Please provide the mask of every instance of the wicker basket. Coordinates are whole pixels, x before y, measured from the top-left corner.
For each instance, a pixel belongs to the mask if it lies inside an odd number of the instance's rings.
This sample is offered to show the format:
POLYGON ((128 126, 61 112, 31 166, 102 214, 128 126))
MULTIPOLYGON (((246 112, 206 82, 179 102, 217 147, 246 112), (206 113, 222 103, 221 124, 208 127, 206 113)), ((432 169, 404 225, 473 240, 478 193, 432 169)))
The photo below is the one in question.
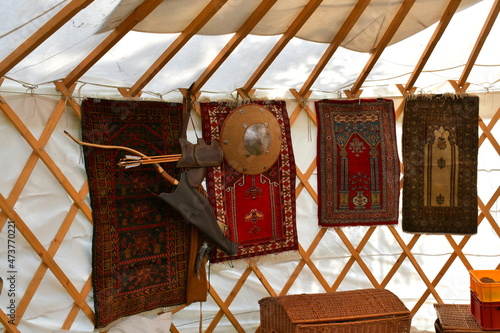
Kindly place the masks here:
POLYGON ((492 333, 496 332, 499 333, 500 331, 496 330, 483 330, 473 316, 472 316, 469 304, 434 304, 438 319, 436 320, 435 325, 436 333, 475 333, 488 332, 492 333))
POLYGON ((356 290, 336 292, 332 293, 290 295, 264 298, 259 301, 260 306, 261 332, 266 333, 290 333, 295 332, 308 333, 317 332, 340 333, 409 333, 411 326, 411 316, 409 311, 398 297, 388 290, 382 289, 361 289, 356 290))

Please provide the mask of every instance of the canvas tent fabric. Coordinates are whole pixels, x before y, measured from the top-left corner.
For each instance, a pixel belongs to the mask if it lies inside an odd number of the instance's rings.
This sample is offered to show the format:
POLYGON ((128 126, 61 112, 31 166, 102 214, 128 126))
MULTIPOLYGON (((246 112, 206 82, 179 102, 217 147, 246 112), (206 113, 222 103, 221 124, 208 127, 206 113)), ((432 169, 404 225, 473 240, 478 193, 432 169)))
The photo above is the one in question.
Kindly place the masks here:
MULTIPOLYGON (((391 18, 396 12, 401 3, 381 0, 371 2, 371 3, 342 45, 345 48, 360 52, 370 52, 381 38, 381 31, 387 29, 391 18)), ((134 27, 134 31, 157 33, 180 33, 210 1, 189 0, 165 1, 146 18, 134 27)), ((330 0, 320 2, 318 9, 297 33, 296 37, 308 41, 323 43, 329 43, 335 36, 335 32, 339 30, 342 24, 357 1, 353 0, 330 0)), ((222 35, 235 33, 248 17, 258 6, 259 0, 232 0, 222 7, 210 22, 200 29, 199 35, 222 35)), ((290 0, 278 2, 252 30, 251 34, 261 36, 282 35, 300 11, 309 2, 305 0, 290 0)), ((424 29, 438 21, 441 13, 447 4, 446 0, 429 0, 416 3, 410 20, 406 20, 390 43, 396 43, 424 29)), ((106 31, 116 27, 124 18, 143 1, 137 0, 124 0, 117 6, 103 25, 100 31, 106 31)), ((461 9, 466 8, 479 0, 468 0, 461 3, 461 9)))
MULTIPOLYGON (((497 267, 500 254, 500 217, 498 213, 500 152, 499 137, 500 25, 494 17, 483 46, 476 48, 490 16, 498 14, 499 0, 462 1, 414 84, 417 93, 452 93, 457 91, 449 80, 458 80, 471 67, 466 76, 467 93, 480 95, 480 123, 478 181, 478 234, 470 238, 405 234, 399 227, 320 229, 311 217, 317 215, 317 171, 314 167, 317 135, 313 101, 324 98, 346 98, 345 92, 364 74, 361 97, 393 98, 398 117, 397 134, 400 139, 403 111, 401 86, 408 82, 433 37, 446 6, 457 1, 403 0, 372 0, 359 22, 336 50, 307 91, 297 96, 329 47, 332 38, 353 5, 365 1, 241 0, 129 1, 103 0, 4 0, 0 17, 0 258, 7 256, 8 226, 16 222, 16 264, 19 268, 16 283, 16 314, 20 320, 17 326, 7 324, 7 305, 10 301, 5 274, 8 262, 0 259, 0 270, 4 283, 0 299, 0 332, 50 333, 54 330, 92 331, 91 250, 92 230, 85 173, 80 148, 64 135, 64 129, 80 137, 79 101, 87 97, 125 98, 117 88, 132 88, 163 53, 180 40, 184 43, 140 90, 142 99, 183 100, 182 89, 187 89, 215 64, 217 68, 199 88, 200 100, 241 100, 238 89, 245 86, 260 64, 269 65, 246 90, 255 89, 254 99, 285 99, 291 120, 291 132, 297 167, 297 223, 301 251, 276 262, 272 257, 238 266, 213 269, 210 276, 210 294, 206 303, 185 308, 174 313, 172 325, 182 333, 203 331, 212 332, 255 331, 259 325, 258 300, 271 294, 290 293, 309 293, 370 287, 383 285, 400 297, 413 313, 413 331, 432 331, 435 318, 434 302, 465 303, 469 301, 468 269, 491 269, 497 267), (152 2, 159 3, 157 10, 140 20, 88 68, 75 77, 75 90, 55 88, 98 50, 102 43, 116 35, 126 13, 152 2), (47 28, 46 24, 73 2, 81 4, 61 27, 48 30, 42 43, 14 61, 9 58, 47 28), (236 29, 262 4, 271 4, 268 14, 236 46, 230 43, 240 36, 236 29), (402 6, 414 4, 395 35, 382 50, 377 48, 385 30, 402 6), (197 23, 197 14, 207 7, 219 11, 192 36, 184 30, 197 23), (317 5, 312 15, 293 37, 286 34, 302 11, 317 5), (169 31, 164 32, 146 32, 146 23, 169 31), (272 62, 266 60, 275 48, 280 48, 272 62), (315 22, 322 22, 332 28, 315 28, 315 22), (378 57, 370 70, 365 70, 374 55, 378 57), (6 58, 14 65, 3 72, 6 58), (228 46, 235 46, 231 53, 223 53, 228 46), (162 24, 154 21, 159 16, 162 24)), ((189 138, 195 143, 194 131, 201 125, 196 117, 194 130, 190 127, 189 138)))
MULTIPOLYGON (((112 32, 105 26, 119 23, 123 16, 137 6, 137 1, 93 1, 8 72, 3 86, 27 90, 21 84, 37 88, 52 87, 51 82, 62 79, 72 70, 102 41, 112 32)), ((85 83, 78 91, 82 94, 102 94, 106 87, 131 87, 148 68, 177 37, 208 1, 164 1, 142 22, 137 25, 137 29, 151 20, 153 26, 165 27, 168 32, 160 33, 130 31, 77 81, 85 83), (157 24, 154 17, 160 17, 162 24, 157 24)), ((185 44, 142 90, 156 96, 163 96, 191 85, 232 37, 236 28, 259 2, 231 0, 227 2, 201 30, 185 44)), ((254 87, 263 89, 299 89, 331 41, 333 33, 342 22, 355 1, 323 1, 311 17, 298 32, 298 36, 290 41, 254 87), (328 29, 314 28, 314 22, 326 22, 328 29), (311 36, 321 32, 329 35, 315 39, 311 36)), ((371 72, 364 89, 367 96, 393 95, 398 92, 393 86, 393 82, 405 82, 423 51, 448 1, 429 1, 419 0, 413 5, 402 26, 406 32, 398 32, 371 72)), ((260 24, 238 46, 203 87, 203 91, 229 93, 242 86, 255 69, 273 47, 291 20, 307 3, 303 0, 285 1, 279 0, 269 11, 260 24), (270 26, 280 28, 268 30, 270 26)), ((455 14, 419 79, 418 86, 429 92, 442 92, 448 88, 447 80, 459 77, 481 30, 492 4, 491 0, 471 5, 478 1, 462 1, 459 9, 464 9, 455 14)), ((345 39, 345 43, 362 45, 358 46, 341 45, 311 88, 315 91, 341 92, 353 83, 365 64, 401 1, 379 1, 370 2, 356 27, 345 39)), ((9 0, 0 14, 1 59, 9 55, 69 2, 58 0, 9 0)), ((474 90, 494 89, 499 70, 494 50, 500 35, 498 24, 493 27, 469 80, 474 90)))

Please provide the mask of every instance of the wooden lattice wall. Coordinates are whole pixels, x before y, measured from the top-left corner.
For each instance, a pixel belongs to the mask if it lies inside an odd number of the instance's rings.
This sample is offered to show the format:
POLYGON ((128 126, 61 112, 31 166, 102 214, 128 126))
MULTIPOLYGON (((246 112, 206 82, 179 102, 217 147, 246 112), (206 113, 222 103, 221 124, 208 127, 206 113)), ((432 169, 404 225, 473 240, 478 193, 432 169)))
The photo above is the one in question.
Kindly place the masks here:
MULTIPOLYGON (((197 331, 200 319, 203 332, 252 332, 258 330, 258 299, 264 296, 303 292, 320 292, 369 287, 396 289, 415 318, 428 316, 433 311, 432 303, 446 303, 441 290, 445 287, 447 296, 451 287, 447 274, 454 266, 463 275, 457 278, 468 286, 468 269, 500 269, 500 222, 496 207, 500 192, 500 177, 496 177, 500 151, 499 138, 500 98, 495 92, 480 95, 480 178, 478 205, 479 234, 474 236, 433 236, 404 234, 399 226, 327 229, 317 227, 315 211, 317 202, 316 181, 316 159, 310 148, 314 143, 316 121, 312 101, 301 99, 288 101, 288 111, 291 119, 295 153, 302 162, 297 165, 297 182, 298 224, 300 247, 298 255, 272 263, 249 260, 244 267, 235 267, 220 272, 211 269, 208 301, 201 305, 168 309, 174 313, 172 332, 197 331), (308 145, 301 140, 310 136, 308 145), (474 248, 467 247, 473 242, 474 248)), ((28 94, 21 96, 0 96, 2 136, 12 135, 9 145, 1 148, 0 167, 8 174, 17 174, 13 182, 1 182, 7 188, 0 188, 0 207, 1 253, 7 253, 13 222, 16 229, 14 256, 9 270, 9 258, 1 258, 0 268, 4 284, 0 307, 0 332, 42 332, 33 313, 37 313, 47 325, 46 333, 56 328, 79 329, 92 327, 94 319, 92 300, 89 243, 92 220, 88 199, 88 187, 83 175, 82 162, 67 157, 64 153, 72 144, 59 147, 61 128, 78 128, 79 103, 67 91, 56 99, 28 94), (6 275, 8 270, 17 276, 14 325, 10 315, 8 293, 9 285, 6 275), (67 207, 53 211, 49 205, 53 189, 57 196, 67 197, 67 207), (41 115, 42 125, 31 124, 41 103, 53 104, 51 112, 41 115), (51 296, 60 299, 61 308, 41 311, 51 296), (83 263, 72 263, 72 253, 83 253, 89 260, 83 263), (45 177, 47 185, 32 182, 34 173, 45 177), (86 275, 75 276, 72 267, 81 264, 86 275), (23 195, 31 187, 30 193, 40 190, 41 196, 32 198, 23 195), (68 233, 82 241, 67 246, 68 233), (21 164, 23 168, 13 171, 8 166, 21 164), (38 205, 30 204, 40 200, 38 205)), ((402 97, 396 100, 399 123, 403 114, 402 97)), ((466 298, 458 296, 461 301, 467 302, 466 298)), ((465 295, 463 289, 456 294, 465 295)))

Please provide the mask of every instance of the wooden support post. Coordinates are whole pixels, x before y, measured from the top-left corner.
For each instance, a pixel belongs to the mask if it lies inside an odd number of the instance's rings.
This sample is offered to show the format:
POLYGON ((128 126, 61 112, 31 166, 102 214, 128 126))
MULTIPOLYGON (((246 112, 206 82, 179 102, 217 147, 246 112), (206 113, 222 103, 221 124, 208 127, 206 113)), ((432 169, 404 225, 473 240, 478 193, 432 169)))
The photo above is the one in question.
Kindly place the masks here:
POLYGON ((369 60, 361 72, 358 78, 351 88, 349 93, 345 92, 349 98, 357 98, 359 97, 358 93, 362 85, 366 79, 380 57, 382 53, 399 28, 404 19, 407 15, 414 4, 416 0, 404 0, 399 9, 375 48, 372 53, 369 60))
POLYGON ((14 325, 10 323, 10 318, 2 311, 4 310, 0 310, 0 322, 6 330, 6 333, 22 333, 17 329, 16 325, 14 325))
POLYGON ((0 62, 0 77, 4 76, 16 65, 29 54, 46 40, 55 32, 79 12, 93 2, 93 0, 72 0, 62 9, 50 19, 42 26, 39 28, 10 54, 5 59, 0 62))
POLYGON ((479 138, 479 146, 481 146, 483 142, 487 139, 489 140, 491 144, 499 155, 500 155, 500 145, 492 133, 493 128, 497 124, 500 119, 500 107, 499 107, 494 115, 490 120, 487 126, 482 119, 481 117, 479 121, 479 126, 483 132, 479 138))
POLYGON ((261 270, 259 269, 257 264, 255 263, 254 265, 253 262, 250 266, 250 267, 256 276, 262 284, 271 297, 277 296, 277 294, 274 290, 271 285, 265 277, 261 270))
POLYGON ((16 221, 16 228, 24 237, 43 262, 51 271, 68 293, 89 318, 93 318, 93 312, 84 299, 82 299, 80 294, 60 267, 53 259, 52 257, 17 213, 13 208, 9 207, 5 198, 0 193, 0 208, 8 215, 11 220, 16 221))
POLYGON ((497 235, 499 238, 500 236, 500 228, 498 224, 496 223, 495 218, 491 215, 490 211, 493 206, 493 204, 497 201, 500 196, 500 186, 498 186, 497 189, 489 201, 485 206, 480 198, 478 198, 478 205, 481 211, 481 213, 478 218, 478 226, 484 216, 486 218, 497 235))
MULTIPOLYGON (((331 291, 336 291, 345 277, 346 277, 350 269, 356 260, 356 257, 352 254, 349 260, 346 264, 345 264, 343 269, 342 269, 333 285, 331 287, 331 291)), ((370 227, 356 248, 356 253, 361 253, 364 247, 375 231, 377 227, 370 227)))
POLYGON ((235 33, 231 39, 219 53, 212 62, 192 85, 190 89, 194 93, 198 92, 229 56, 244 39, 261 20, 265 15, 278 0, 263 0, 259 6, 255 10, 235 33))
POLYGON ((411 251, 408 247, 404 242, 400 234, 396 230, 394 226, 388 226, 389 229, 404 252, 416 270, 419 275, 432 293, 438 303, 443 301, 428 278, 418 262, 415 258, 411 251))
MULTIPOLYGON (((411 311, 412 316, 415 315, 424 303, 431 293, 435 286, 437 286, 439 282, 448 270, 455 260, 457 256, 455 252, 450 255, 450 256, 442 268, 437 274, 431 284, 432 288, 428 288, 423 294, 414 306, 411 311)), ((471 236, 465 236, 458 246, 463 248, 466 244, 471 236)), ((443 301, 441 299, 435 301, 439 304, 443 304, 443 301)))
POLYGON ((237 94, 243 99, 249 99, 251 100, 253 95, 254 95, 256 90, 254 89, 252 89, 248 90, 248 91, 243 88, 240 88, 236 89, 237 94))
POLYGON ((380 288, 380 284, 376 279, 364 261, 354 247, 344 232, 341 228, 334 228, 336 232, 339 236, 360 267, 361 267, 363 271, 372 284, 374 288, 380 288))
POLYGON ((228 298, 224 302, 216 292, 214 288, 209 288, 209 293, 220 308, 216 315, 205 332, 207 333, 215 331, 218 321, 219 322, 223 315, 225 315, 235 328, 237 332, 244 333, 245 331, 238 321, 229 309, 229 305, 231 304, 238 292, 242 287, 250 274, 252 272, 251 268, 247 268, 242 274, 240 278, 235 286, 228 296, 228 298))
POLYGON ((300 179, 300 183, 297 185, 296 190, 296 197, 298 197, 303 189, 304 187, 307 190, 315 202, 317 203, 319 202, 317 193, 316 192, 312 187, 308 181, 311 176, 316 169, 317 161, 317 157, 315 157, 311 163, 308 169, 305 173, 302 173, 297 167, 297 177, 300 179))
POLYGON ((72 95, 76 87, 76 83, 69 87, 67 87, 60 82, 54 82, 55 87, 56 85, 56 90, 60 92, 62 96, 62 99, 68 102, 69 102, 69 104, 77 114, 80 118, 81 116, 81 108, 79 103, 74 99, 73 95, 72 95))
POLYGON ((127 98, 136 97, 140 97, 142 95, 142 91, 137 92, 134 96, 132 96, 131 89, 132 88, 117 88, 117 89, 123 97, 127 98))
POLYGON ((289 42, 308 20, 322 2, 322 0, 309 0, 295 19, 291 23, 275 45, 248 80, 243 87, 246 90, 250 90, 257 82, 289 42))
POLYGON ((371 0, 361 0, 356 3, 349 15, 346 19, 341 27, 318 62, 299 92, 300 95, 304 95, 311 88, 313 84, 317 79, 327 64, 338 48, 345 39, 369 4, 371 0))
MULTIPOLYGON (((17 309, 17 317, 22 318, 37 290, 48 268, 48 266, 42 262, 39 266, 19 303, 17 309)), ((47 251, 51 257, 55 256, 62 242, 79 210, 77 206, 73 203, 60 227, 50 245, 47 251)), ((89 319, 93 322, 95 318, 94 314, 90 307, 80 308, 79 304, 85 303, 90 290, 85 291, 85 289, 80 294, 79 301, 75 303, 73 307, 76 311, 83 310, 85 314, 87 314, 89 319)), ((85 199, 89 190, 86 182, 79 193, 82 199, 85 199)), ((70 318, 66 318, 66 322, 73 322, 76 317, 70 318)))
POLYGON ((326 228, 321 228, 307 251, 299 244, 299 253, 302 258, 296 268, 292 273, 279 295, 286 295, 293 284, 298 277, 304 266, 307 264, 309 268, 325 290, 326 291, 330 291, 328 283, 310 257, 326 232, 326 228))
POLYGON ((290 117, 290 122, 293 126, 293 124, 301 111, 305 111, 309 116, 313 122, 317 125, 317 121, 315 112, 311 109, 307 103, 308 100, 312 93, 312 91, 307 91, 305 94, 301 95, 295 89, 291 89, 288 91, 290 91, 297 101, 298 103, 297 107, 295 108, 290 117))
POLYGON ((360 98, 360 96, 363 91, 364 90, 360 89, 355 91, 349 90, 345 90, 343 91, 347 98, 351 99, 355 99, 360 98))
POLYGON ((500 0, 495 0, 486 20, 473 48, 473 49, 465 66, 462 74, 458 81, 455 82, 449 81, 458 93, 465 93, 470 83, 467 83, 467 79, 484 44, 495 22, 500 11, 500 0))
POLYGON ((451 85, 457 94, 458 93, 465 93, 470 85, 470 83, 466 82, 465 82, 462 84, 455 80, 448 80, 448 81, 451 85))
POLYGON ((406 85, 405 91, 407 93, 402 95, 406 97, 407 94, 412 94, 411 90, 413 87, 418 77, 421 73, 424 67, 435 48, 438 42, 441 38, 447 27, 449 23, 453 17, 461 2, 461 0, 450 0, 450 1, 441 18, 427 46, 418 62, 415 67, 406 85))
MULTIPOLYGON (((33 151, 43 162, 72 199, 78 206, 88 219, 91 220, 92 215, 89 207, 84 200, 78 194, 78 193, 63 173, 40 144, 26 126, 11 108, 5 103, 0 103, 0 108, 16 128, 33 150, 33 151)), ((61 101, 59 102, 63 104, 65 102, 61 101)))
POLYGON ((163 0, 149 0, 143 2, 122 22, 92 51, 88 55, 85 59, 64 78, 62 82, 65 86, 71 86, 114 46, 122 38, 139 22, 152 12, 163 0))
POLYGON ((396 118, 395 117, 396 120, 399 119, 399 118, 403 112, 405 103, 405 98, 410 95, 414 94, 417 88, 415 87, 411 87, 410 89, 406 89, 404 85, 400 84, 396 84, 396 85, 398 89, 401 93, 403 97, 403 100, 398 107, 395 112, 396 118))
POLYGON ((417 87, 413 87, 413 86, 408 89, 406 89, 406 86, 402 84, 396 84, 396 86, 404 98, 405 98, 409 95, 414 94, 417 89, 417 87))
POLYGON ((211 0, 193 21, 188 25, 165 51, 150 67, 129 90, 129 94, 132 96, 138 96, 139 93, 163 68, 182 48, 200 29, 204 27, 207 22, 224 6, 227 0, 211 0))
POLYGON ((183 96, 184 98, 184 112, 188 112, 194 110, 201 118, 201 109, 199 103, 197 102, 202 93, 198 92, 192 94, 191 89, 181 88, 179 90, 183 96))

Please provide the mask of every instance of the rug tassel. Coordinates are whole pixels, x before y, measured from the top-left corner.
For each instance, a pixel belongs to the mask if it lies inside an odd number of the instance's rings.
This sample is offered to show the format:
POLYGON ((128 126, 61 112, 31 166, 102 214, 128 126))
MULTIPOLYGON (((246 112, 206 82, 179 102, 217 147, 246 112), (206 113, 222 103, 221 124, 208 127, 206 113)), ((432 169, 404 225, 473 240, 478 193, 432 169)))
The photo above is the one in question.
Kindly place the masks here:
POLYGON ((406 97, 405 100, 423 100, 444 99, 462 99, 470 96, 470 94, 466 93, 450 93, 436 94, 424 93, 420 93, 418 94, 411 94, 406 97))

